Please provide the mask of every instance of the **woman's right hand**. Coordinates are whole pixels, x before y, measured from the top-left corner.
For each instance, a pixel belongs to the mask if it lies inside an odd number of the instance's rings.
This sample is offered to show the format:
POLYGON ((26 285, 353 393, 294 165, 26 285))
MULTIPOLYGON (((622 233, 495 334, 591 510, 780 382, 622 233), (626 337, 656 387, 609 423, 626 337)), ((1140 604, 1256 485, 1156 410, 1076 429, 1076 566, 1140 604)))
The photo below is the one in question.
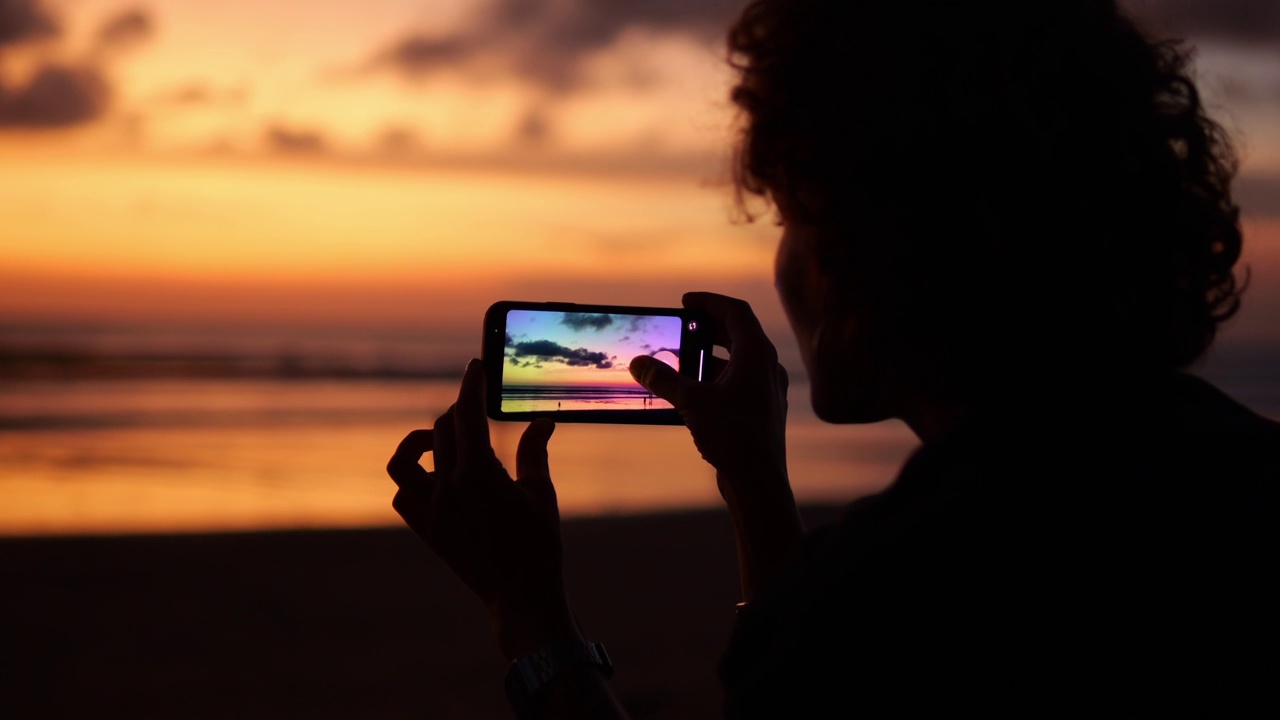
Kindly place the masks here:
POLYGON ((721 494, 730 504, 759 485, 787 485, 785 438, 788 378, 785 370, 778 362, 776 352, 747 301, 716 294, 691 291, 683 296, 684 307, 704 313, 715 325, 715 344, 728 349, 729 359, 711 358, 707 371, 710 380, 699 382, 680 374, 664 362, 644 355, 633 359, 630 366, 633 377, 649 391, 672 404, 684 420, 702 457, 716 469, 721 494))
POLYGON ((702 457, 715 468, 718 488, 728 506, 735 527, 743 595, 748 602, 786 565, 805 533, 793 496, 787 474, 785 435, 788 379, 786 371, 778 362, 776 351, 747 302, 718 294, 697 292, 684 295, 684 307, 702 312, 715 324, 716 344, 729 349, 729 359, 712 358, 708 368, 710 380, 698 381, 685 377, 661 361, 645 356, 634 358, 629 366, 634 378, 649 391, 671 403, 681 415, 702 457))

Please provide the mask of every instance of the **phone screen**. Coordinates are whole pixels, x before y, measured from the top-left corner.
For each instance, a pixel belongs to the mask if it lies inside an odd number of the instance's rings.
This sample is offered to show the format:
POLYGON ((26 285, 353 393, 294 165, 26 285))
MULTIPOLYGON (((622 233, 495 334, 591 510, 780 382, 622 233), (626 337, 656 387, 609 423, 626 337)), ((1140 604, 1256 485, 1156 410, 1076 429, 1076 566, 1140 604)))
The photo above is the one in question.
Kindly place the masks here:
POLYGON ((485 360, 488 377, 490 416, 501 420, 545 416, 567 421, 679 424, 680 420, 671 404, 646 390, 631 377, 630 360, 643 354, 664 362, 685 375, 700 380, 700 368, 707 354, 696 340, 707 334, 699 329, 698 322, 679 309, 552 303, 503 303, 493 306, 487 318, 485 360))

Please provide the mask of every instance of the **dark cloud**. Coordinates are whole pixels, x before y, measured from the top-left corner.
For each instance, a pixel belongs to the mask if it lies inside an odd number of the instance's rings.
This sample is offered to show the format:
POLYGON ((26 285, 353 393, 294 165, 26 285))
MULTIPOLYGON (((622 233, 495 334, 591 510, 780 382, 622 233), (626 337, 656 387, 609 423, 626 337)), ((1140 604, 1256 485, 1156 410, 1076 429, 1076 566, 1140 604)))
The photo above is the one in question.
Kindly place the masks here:
POLYGON ((646 316, 639 315, 631 316, 626 329, 632 333, 642 334, 648 329, 651 323, 651 318, 646 316))
POLYGON ((480 43, 475 40, 467 38, 450 38, 436 39, 412 36, 401 40, 380 54, 374 63, 394 69, 412 77, 417 77, 447 65, 470 60, 476 52, 480 43))
MULTIPOLYGON (((369 62, 372 68, 389 70, 417 80, 445 68, 466 68, 478 63, 499 64, 506 71, 555 91, 571 91, 581 82, 580 61, 585 54, 611 46, 629 28, 643 28, 659 32, 682 32, 718 45, 746 0, 565 0, 556 3, 543 0, 489 0, 465 31, 449 36, 409 34, 388 45, 369 62)), ((1280 46, 1280 3, 1273 0, 1120 0, 1145 25, 1160 33, 1231 42, 1280 46)))
POLYGON ((110 88, 103 76, 94 68, 45 65, 25 85, 15 89, 0 87, 0 127, 35 129, 67 127, 84 123, 97 118, 106 110, 110 97, 110 88))
POLYGON ((558 362, 573 367, 586 367, 593 366, 598 369, 609 369, 613 367, 613 362, 607 353, 590 351, 585 348, 572 349, 549 340, 533 340, 511 344, 513 359, 526 358, 539 362, 558 362))
POLYGON ((1280 4, 1272 0, 1122 0, 1122 5, 1126 6, 1136 18, 1158 33, 1184 36, 1192 40, 1207 39, 1236 43, 1269 45, 1280 47, 1280 4))
POLYGON ((578 331, 590 328, 598 331, 613 324, 613 317, 608 314, 598 314, 567 312, 562 315, 561 324, 578 331))
POLYGON ((148 13, 140 9, 131 9, 122 12, 108 19, 100 28, 98 34, 99 47, 106 50, 129 49, 150 40, 154 33, 154 25, 148 13))
POLYGON ((6 46, 57 35, 60 29, 56 20, 39 0, 0 0, 0 50, 6 46))
POLYGON ((559 3, 542 0, 492 0, 477 17, 468 32, 446 37, 412 35, 402 38, 375 56, 370 64, 373 68, 388 69, 416 80, 443 68, 466 67, 477 61, 501 61, 506 70, 529 81, 559 92, 573 89, 580 81, 578 66, 582 56, 611 45, 629 28, 684 32, 709 41, 719 41, 745 0, 567 0, 559 3))
POLYGON ((745 2, 737 0, 572 0, 568 2, 552 3, 541 0, 500 0, 493 3, 483 17, 482 30, 501 35, 516 34, 532 31, 559 47, 578 52, 598 49, 609 45, 625 30, 631 27, 642 27, 665 31, 682 31, 708 38, 719 39, 745 2))
MULTIPOLYGON (((48 129, 74 126, 97 120, 108 110, 113 93, 108 77, 109 63, 104 54, 131 48, 149 39, 153 35, 154 27, 149 15, 142 10, 134 9, 111 16, 99 29, 96 36, 97 47, 79 62, 48 63, 38 66, 23 84, 9 86, 0 81, 0 128, 48 129)), ((0 0, 0 48, 43 37, 57 37, 60 33, 57 18, 38 0, 0 0)))
POLYGON ((315 131, 294 129, 278 125, 272 125, 265 130, 265 140, 269 148, 277 152, 302 154, 321 153, 327 149, 327 142, 322 134, 315 131))

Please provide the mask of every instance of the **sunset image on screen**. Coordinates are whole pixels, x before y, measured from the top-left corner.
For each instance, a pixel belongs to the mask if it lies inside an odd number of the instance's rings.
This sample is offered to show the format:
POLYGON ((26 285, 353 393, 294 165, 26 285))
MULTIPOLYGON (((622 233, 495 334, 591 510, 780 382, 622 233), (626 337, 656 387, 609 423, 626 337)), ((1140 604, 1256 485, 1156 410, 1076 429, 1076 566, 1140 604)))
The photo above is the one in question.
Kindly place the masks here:
POLYGON ((641 354, 662 360, 678 370, 682 320, 675 316, 664 316, 523 310, 510 310, 507 317, 502 384, 502 411, 507 412, 558 410, 630 410, 671 409, 670 403, 654 396, 634 381, 629 371, 629 360, 641 354))

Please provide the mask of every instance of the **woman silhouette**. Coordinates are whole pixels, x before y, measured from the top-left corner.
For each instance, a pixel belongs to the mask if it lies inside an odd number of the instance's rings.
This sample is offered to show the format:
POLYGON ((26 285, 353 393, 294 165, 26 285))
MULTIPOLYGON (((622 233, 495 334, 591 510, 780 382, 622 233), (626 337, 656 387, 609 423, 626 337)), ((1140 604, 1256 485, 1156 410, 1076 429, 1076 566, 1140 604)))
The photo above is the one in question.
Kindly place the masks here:
MULTIPOLYGON (((1272 668, 1260 661, 1275 648, 1276 489, 1280 484, 1280 428, 1183 371, 1203 354, 1240 301, 1235 270, 1243 240, 1230 188, 1236 165, 1228 139, 1203 110, 1184 45, 1147 37, 1112 0, 755 0, 728 33, 737 104, 744 120, 736 167, 740 197, 771 200, 782 228, 776 267, 777 287, 804 356, 816 414, 829 422, 860 423, 900 417, 923 441, 888 490, 850 504, 840 524, 806 531, 787 480, 785 425, 787 376, 748 304, 728 297, 692 292, 683 301, 713 317, 731 357, 707 382, 691 382, 650 357, 631 361, 636 379, 680 411, 701 454, 712 466, 736 530, 744 601, 719 669, 727 717, 819 717, 890 708, 1072 713, 1117 709, 1275 713, 1272 668)), ((389 464, 399 513, 488 605, 500 649, 514 662, 509 688, 521 716, 624 717, 625 709, 609 691, 607 659, 583 637, 564 596, 557 514, 545 447, 554 425, 535 421, 520 442, 514 483, 493 454, 484 417, 482 372, 472 363, 453 409, 404 440, 389 464), (423 452, 435 452, 435 473, 417 464, 423 452)))

